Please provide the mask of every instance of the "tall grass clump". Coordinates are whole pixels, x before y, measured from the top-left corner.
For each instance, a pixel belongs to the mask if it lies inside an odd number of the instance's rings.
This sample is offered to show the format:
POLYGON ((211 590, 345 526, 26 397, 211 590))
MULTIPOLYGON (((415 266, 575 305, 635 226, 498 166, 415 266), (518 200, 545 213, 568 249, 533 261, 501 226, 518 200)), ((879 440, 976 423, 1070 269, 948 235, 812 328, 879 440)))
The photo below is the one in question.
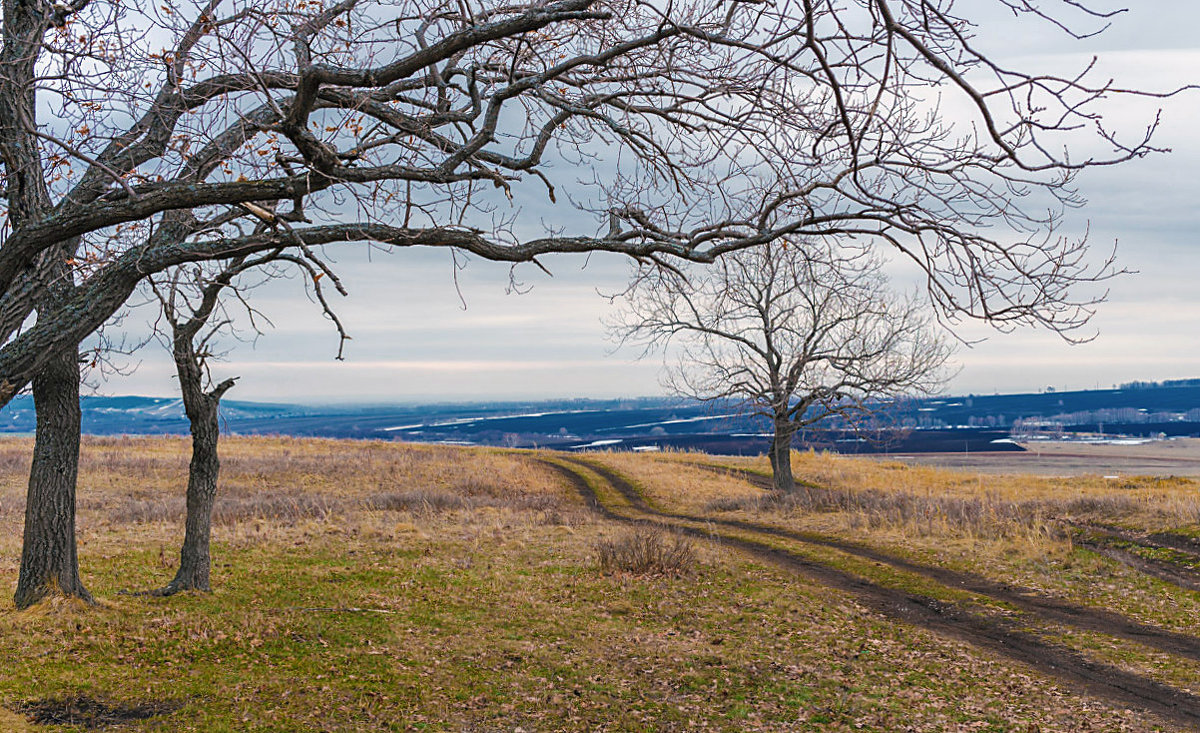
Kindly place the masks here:
POLYGON ((688 575, 693 571, 696 563, 696 552, 690 540, 678 533, 667 534, 660 529, 640 527, 625 532, 613 539, 602 539, 594 546, 600 570, 606 574, 622 573, 645 576, 661 575, 674 576, 688 575))

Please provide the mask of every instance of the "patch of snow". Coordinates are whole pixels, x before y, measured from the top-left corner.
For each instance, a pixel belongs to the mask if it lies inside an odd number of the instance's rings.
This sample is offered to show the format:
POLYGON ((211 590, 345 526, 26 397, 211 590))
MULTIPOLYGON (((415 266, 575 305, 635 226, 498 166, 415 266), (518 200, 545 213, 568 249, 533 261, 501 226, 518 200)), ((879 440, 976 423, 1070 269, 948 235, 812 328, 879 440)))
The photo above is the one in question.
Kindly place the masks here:
POLYGON ((690 423, 729 418, 738 416, 738 413, 710 416, 705 416, 689 418, 682 418, 649 423, 626 425, 616 429, 630 429, 652 427, 665 425, 690 423))
POLYGON ((583 409, 579 410, 552 411, 506 415, 467 417, 419 424, 398 426, 383 428, 384 431, 395 431, 410 430, 420 428, 432 428, 456 426, 473 427, 474 423, 481 422, 526 418, 533 418, 557 415, 582 414, 586 413, 603 412, 602 410, 590 410, 583 409))

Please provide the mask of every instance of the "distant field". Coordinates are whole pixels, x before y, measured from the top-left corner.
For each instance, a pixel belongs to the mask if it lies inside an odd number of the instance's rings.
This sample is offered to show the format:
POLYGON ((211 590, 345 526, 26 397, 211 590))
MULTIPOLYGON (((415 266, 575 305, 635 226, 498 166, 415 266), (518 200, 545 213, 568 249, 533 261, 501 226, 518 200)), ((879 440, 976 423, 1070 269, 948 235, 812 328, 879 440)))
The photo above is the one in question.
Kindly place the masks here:
POLYGON ((997 453, 951 453, 895 454, 872 457, 878 460, 896 460, 915 465, 924 465, 990 474, 1012 473, 1051 476, 1115 475, 1120 476, 1179 476, 1200 477, 1200 438, 1176 438, 1135 445, 1089 444, 1073 442, 1039 441, 1021 444, 1027 452, 997 453))
MULTIPOLYGON (((783 498, 764 489, 766 460, 683 453, 566 453, 286 438, 227 439, 215 525, 214 592, 163 598, 121 594, 161 586, 173 575, 182 528, 187 441, 170 438, 90 438, 85 441, 79 492, 80 557, 84 580, 102 602, 97 608, 57 601, 21 613, 0 600, 0 730, 253 731, 698 731, 1081 731, 1191 730, 1200 727, 1200 487, 1190 479, 994 476, 834 455, 796 453, 800 492, 783 498)), ((29 439, 0 440, 0 588, 15 588, 29 439)))

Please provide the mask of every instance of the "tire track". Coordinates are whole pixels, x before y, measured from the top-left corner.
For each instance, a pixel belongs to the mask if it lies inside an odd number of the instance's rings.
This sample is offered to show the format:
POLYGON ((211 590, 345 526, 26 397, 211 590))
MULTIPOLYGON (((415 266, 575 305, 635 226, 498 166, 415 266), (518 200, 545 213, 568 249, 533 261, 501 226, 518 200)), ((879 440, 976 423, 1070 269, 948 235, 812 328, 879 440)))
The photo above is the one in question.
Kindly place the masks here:
MULTIPOLYGON (((1163 549, 1175 551, 1200 562, 1200 540, 1169 532, 1163 532, 1141 535, 1112 526, 1063 520, 1058 523, 1075 532, 1073 538, 1075 544, 1107 557, 1142 573, 1187 590, 1200 591, 1200 573, 1194 568, 1166 558, 1154 558, 1141 555, 1112 541, 1150 550, 1163 549)), ((764 491, 774 491, 770 478, 751 470, 696 462, 684 462, 687 466, 720 475, 737 477, 764 491)), ((827 492, 832 490, 812 483, 796 480, 797 485, 812 490, 827 492)))
MULTIPOLYGON (((1060 525, 1075 531, 1073 538, 1075 544, 1102 555, 1144 574, 1187 590, 1200 591, 1200 571, 1169 559, 1147 557, 1111 541, 1150 550, 1161 549, 1173 550, 1200 562, 1200 543, 1191 538, 1168 532, 1140 535, 1116 527, 1058 519, 1060 525)), ((774 491, 770 478, 750 470, 687 461, 686 465, 720 475, 735 476, 764 491, 774 491)), ((797 485, 812 490, 827 492, 834 491, 808 482, 796 480, 797 485)))
MULTIPOLYGON (((1175 723, 1200 730, 1200 697, 1137 674, 1089 660, 1070 648, 1046 642, 1016 628, 1008 620, 983 617, 936 599, 884 586, 861 577, 760 541, 671 522, 676 520, 727 527, 766 535, 760 527, 732 525, 707 518, 664 512, 652 507, 630 482, 604 466, 567 455, 557 461, 546 460, 542 462, 569 480, 589 505, 611 520, 629 523, 663 525, 695 537, 718 540, 851 595, 863 605, 883 615, 957 639, 1036 669, 1048 676, 1105 699, 1151 712, 1175 723), (620 494, 641 517, 626 516, 605 505, 578 468, 593 472, 620 494)), ((802 538, 783 537, 805 543, 802 538)))
POLYGON ((1120 563, 1139 572, 1180 588, 1195 591, 1200 591, 1200 583, 1194 573, 1179 571, 1169 563, 1158 562, 1144 558, 1136 553, 1087 541, 1075 540, 1075 544, 1120 563))
MULTIPOLYGON (((968 572, 921 564, 871 547, 820 534, 786 529, 754 522, 716 518, 704 518, 708 522, 826 547, 922 576, 948 586, 1004 602, 1045 620, 1071 626, 1084 631, 1097 632, 1135 642, 1169 653, 1200 661, 1200 638, 1140 623, 1115 612, 1075 604, 1022 587, 999 582, 968 572)), ((1190 584, 1185 584, 1189 578, 1178 573, 1154 572, 1158 569, 1152 566, 1150 574, 1186 588, 1200 591, 1200 586, 1193 577, 1190 584)), ((733 469, 735 475, 760 488, 770 489, 770 481, 760 474, 740 469, 733 469)), ((1139 559, 1142 566, 1150 562, 1129 553, 1121 553, 1124 557, 1113 558, 1132 566, 1139 559)), ((1105 548, 1077 541, 1101 553, 1105 548)), ((690 463, 687 465, 709 470, 704 464, 690 463)), ((724 467, 712 467, 715 472, 724 472, 724 467)))
POLYGON ((1111 559, 1144 574, 1184 589, 1200 592, 1200 575, 1195 570, 1165 559, 1154 559, 1143 556, 1132 550, 1134 546, 1150 550, 1163 549, 1161 545, 1128 540, 1109 532, 1089 534, 1088 529, 1072 535, 1074 544, 1111 559), (1126 545, 1114 544, 1112 540, 1117 540, 1126 545))

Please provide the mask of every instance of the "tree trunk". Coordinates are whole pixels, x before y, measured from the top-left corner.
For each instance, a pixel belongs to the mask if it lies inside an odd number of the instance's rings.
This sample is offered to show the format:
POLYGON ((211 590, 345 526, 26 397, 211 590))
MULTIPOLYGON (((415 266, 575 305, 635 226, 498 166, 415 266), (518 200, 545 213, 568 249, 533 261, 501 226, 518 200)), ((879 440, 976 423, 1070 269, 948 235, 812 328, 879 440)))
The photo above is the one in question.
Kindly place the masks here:
POLYGON ((83 585, 79 576, 75 532, 75 501, 80 441, 81 417, 79 398, 79 370, 78 351, 76 347, 54 357, 34 379, 32 384, 37 418, 35 444, 27 495, 21 567, 14 601, 18 608, 26 608, 51 595, 76 597, 90 603, 94 601, 83 585))
POLYGON ((219 428, 217 402, 204 395, 201 404, 187 410, 191 423, 192 449, 186 497, 185 536, 180 555, 180 564, 175 577, 162 591, 163 596, 187 590, 210 591, 211 558, 210 553, 211 522, 220 468, 218 450, 219 428))
MULTIPOLYGON (((42 599, 57 594, 92 600, 79 578, 75 534, 75 494, 80 438, 79 367, 77 345, 55 352, 32 381, 37 418, 36 437, 27 495, 21 567, 14 599, 18 608, 27 608, 42 599)), ((52 208, 39 143, 31 132, 37 125, 36 72, 43 36, 50 23, 50 15, 40 2, 4 2, 4 40, 0 58, 0 161, 4 166, 7 224, 14 230, 40 218, 52 208)), ((78 241, 72 240, 44 251, 37 262, 29 266, 16 288, 46 291, 34 297, 39 321, 71 292, 74 277, 68 262, 78 241)), ((10 398, 14 385, 3 381, 0 391, 10 398)), ((25 319, 28 309, 13 316, 14 321, 25 319)))
POLYGON ((202 385, 202 371, 191 340, 195 333, 177 330, 174 339, 174 354, 185 411, 189 419, 192 438, 192 456, 190 464, 186 498, 185 536, 180 555, 180 564, 174 579, 156 594, 169 595, 188 590, 210 591, 211 558, 210 549, 212 515, 217 490, 220 466, 218 450, 219 432, 219 402, 221 397, 234 383, 233 379, 226 380, 209 392, 205 392, 202 385))
POLYGON ((795 484, 791 464, 791 451, 795 429, 788 421, 777 419, 774 424, 774 434, 770 449, 770 460, 772 469, 774 489, 788 493, 795 491, 795 484))

